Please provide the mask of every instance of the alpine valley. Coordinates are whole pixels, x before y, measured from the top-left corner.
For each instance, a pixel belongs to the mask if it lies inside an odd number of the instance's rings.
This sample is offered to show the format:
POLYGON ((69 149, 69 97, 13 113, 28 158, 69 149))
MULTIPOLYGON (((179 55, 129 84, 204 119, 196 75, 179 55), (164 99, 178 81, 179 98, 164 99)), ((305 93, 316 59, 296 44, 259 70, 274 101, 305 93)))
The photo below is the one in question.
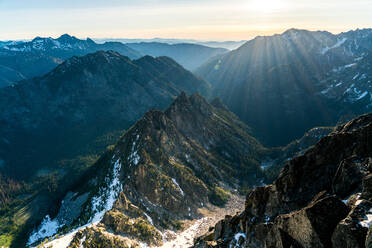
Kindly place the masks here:
POLYGON ((161 40, 124 43, 117 41, 98 43, 90 39, 83 40, 65 34, 56 39, 38 37, 29 41, 0 41, 0 247, 108 248, 151 247, 239 248, 319 248, 338 247, 357 248, 372 247, 372 40, 372 29, 355 30, 338 34, 321 31, 290 29, 281 34, 255 37, 234 50, 217 47, 218 42, 168 44, 161 40))

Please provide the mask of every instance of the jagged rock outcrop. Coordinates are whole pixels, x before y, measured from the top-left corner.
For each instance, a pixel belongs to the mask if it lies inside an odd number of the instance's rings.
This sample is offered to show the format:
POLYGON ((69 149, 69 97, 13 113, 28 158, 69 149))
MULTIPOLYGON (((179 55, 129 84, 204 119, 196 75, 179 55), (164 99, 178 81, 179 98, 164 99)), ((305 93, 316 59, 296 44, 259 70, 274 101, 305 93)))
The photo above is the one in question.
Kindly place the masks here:
POLYGON ((286 164, 277 180, 273 184, 255 189, 247 195, 245 209, 242 213, 219 222, 213 230, 214 235, 208 234, 196 240, 195 247, 253 247, 352 247, 368 247, 370 238, 368 230, 372 220, 371 190, 370 186, 372 173, 371 167, 372 147, 372 114, 365 115, 336 128, 334 132, 323 138, 313 147, 306 151, 304 155, 294 158, 286 164), (222 229, 220 223, 224 223, 222 229))

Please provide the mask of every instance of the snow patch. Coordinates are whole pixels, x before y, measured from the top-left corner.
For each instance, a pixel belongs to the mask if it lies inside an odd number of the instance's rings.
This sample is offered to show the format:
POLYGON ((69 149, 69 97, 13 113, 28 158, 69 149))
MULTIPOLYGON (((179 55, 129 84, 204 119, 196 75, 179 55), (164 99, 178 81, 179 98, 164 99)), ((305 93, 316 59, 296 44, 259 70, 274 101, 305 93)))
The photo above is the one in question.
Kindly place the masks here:
POLYGON ((202 218, 197 221, 191 226, 189 228, 182 232, 177 235, 176 239, 166 242, 160 247, 158 248, 183 248, 192 246, 194 242, 194 239, 201 225, 202 225, 206 218, 202 218))
POLYGON ((274 161, 265 161, 261 162, 261 163, 260 167, 264 170, 270 168, 274 163, 274 161))
POLYGON ((132 146, 131 150, 131 154, 129 156, 129 160, 135 165, 137 165, 139 163, 140 157, 135 149, 136 144, 137 139, 138 141, 139 135, 137 135, 136 140, 135 142, 134 140, 132 146))
POLYGON ((366 74, 362 74, 359 79, 360 80, 366 79, 367 77, 367 75, 366 74))
POLYGON ((120 159, 117 159, 114 165, 113 172, 113 176, 112 180, 108 175, 105 180, 108 185, 99 189, 99 196, 93 197, 92 202, 92 211, 96 214, 91 218, 91 222, 94 223, 101 221, 105 212, 111 210, 115 201, 122 190, 122 185, 119 179, 120 169, 121 171, 121 166, 120 159))
POLYGON ((364 57, 363 56, 361 57, 355 58, 354 61, 359 61, 363 59, 364 57))
POLYGON ((242 236, 243 237, 245 241, 246 237, 246 234, 245 234, 241 232, 239 233, 238 233, 234 235, 234 239, 232 243, 234 242, 235 244, 236 245, 230 244, 230 248, 236 248, 240 247, 239 244, 239 240, 242 236))
POLYGON ((361 226, 366 227, 364 228, 369 228, 371 224, 372 220, 372 207, 368 212, 364 218, 364 220, 359 222, 361 226))
POLYGON ((359 100, 365 97, 365 96, 370 92, 366 91, 364 92, 355 99, 358 100, 359 100))
POLYGON ((145 212, 144 214, 151 225, 154 225, 153 222, 152 218, 147 214, 145 212))
POLYGON ((30 245, 38 241, 46 238, 52 236, 57 233, 58 229, 64 225, 62 224, 60 224, 58 220, 54 219, 52 221, 49 215, 47 215, 43 220, 39 227, 37 231, 33 232, 29 238, 27 245, 30 245))
MULTIPOLYGON (((101 221, 105 212, 111 210, 115 201, 122 190, 122 186, 120 182, 119 178, 121 167, 120 159, 117 159, 114 164, 113 171, 113 175, 112 179, 108 176, 105 178, 106 186, 99 189, 99 196, 93 197, 91 203, 92 207, 92 211, 95 213, 91 219, 87 224, 77 228, 59 238, 52 241, 44 245, 47 248, 51 247, 56 248, 64 248, 68 247, 74 236, 77 232, 91 226, 95 225, 101 221)), ((40 227, 38 232, 31 235, 29 239, 28 245, 29 245, 43 238, 50 237, 56 234, 59 227, 58 225, 58 221, 50 220, 50 216, 46 216, 40 227), (45 236, 41 237, 36 235, 41 233, 45 236)))
POLYGON ((327 88, 329 89, 326 89, 320 92, 323 94, 327 94, 328 92, 331 88, 327 88))
POLYGON ((321 54, 323 55, 329 51, 329 50, 339 47, 343 44, 344 44, 347 39, 348 38, 344 38, 342 39, 337 41, 336 44, 331 47, 326 47, 322 49, 321 54))
POLYGON ((190 163, 191 159, 190 161, 190 155, 189 154, 185 154, 186 161, 190 163))
POLYGON ((356 65, 356 63, 352 63, 352 64, 345 65, 344 68, 348 68, 352 67, 356 65))
POLYGON ((182 196, 184 196, 184 192, 177 182, 176 179, 172 178, 172 181, 176 186, 180 192, 182 196))

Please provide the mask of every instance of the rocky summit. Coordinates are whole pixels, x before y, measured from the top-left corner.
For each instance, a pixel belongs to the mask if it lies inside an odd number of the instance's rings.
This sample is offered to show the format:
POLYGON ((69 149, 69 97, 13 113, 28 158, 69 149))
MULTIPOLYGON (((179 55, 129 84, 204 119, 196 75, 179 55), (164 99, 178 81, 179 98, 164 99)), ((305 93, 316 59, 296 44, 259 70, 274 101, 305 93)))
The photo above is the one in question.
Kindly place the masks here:
POLYGON ((29 236, 28 244, 36 243, 48 238, 57 239, 52 242, 58 242, 57 234, 69 237, 70 247, 77 247, 81 244, 85 247, 126 247, 144 244, 151 246, 159 246, 167 242, 173 234, 184 227, 185 221, 203 218, 203 212, 199 210, 211 205, 223 206, 237 189, 243 185, 252 185, 265 176, 259 162, 262 157, 270 155, 270 151, 262 147, 250 134, 249 128, 241 122, 216 99, 210 104, 201 96, 197 94, 190 96, 183 93, 165 111, 153 110, 149 111, 128 130, 114 147, 110 148, 98 161, 69 192, 60 204, 59 211, 52 217, 46 216, 41 224, 29 236))
POLYGON ((291 159, 285 166, 273 184, 258 188, 248 193, 244 211, 234 216, 227 216, 213 227, 210 232, 198 238, 195 243, 194 247, 292 247, 371 247, 372 195, 371 181, 372 177, 372 114, 365 115, 338 127, 330 134, 322 139, 313 147, 309 149, 302 155, 291 159))

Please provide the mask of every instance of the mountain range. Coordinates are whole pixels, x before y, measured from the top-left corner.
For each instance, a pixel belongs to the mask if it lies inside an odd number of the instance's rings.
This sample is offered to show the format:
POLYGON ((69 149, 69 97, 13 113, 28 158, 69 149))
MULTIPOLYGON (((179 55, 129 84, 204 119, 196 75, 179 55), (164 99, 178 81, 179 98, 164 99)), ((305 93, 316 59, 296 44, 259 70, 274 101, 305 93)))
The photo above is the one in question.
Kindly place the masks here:
POLYGON ((27 79, 37 76, 42 76, 70 57, 84 55, 98 51, 107 51, 111 50, 133 59, 139 58, 145 55, 158 56, 167 56, 172 58, 189 70, 195 69, 214 56, 227 52, 227 49, 219 48, 213 48, 196 44, 181 44, 171 45, 164 43, 144 43, 126 44, 116 41, 107 41, 103 43, 96 43, 91 39, 81 40, 67 34, 65 34, 56 39, 37 37, 30 41, 9 41, 0 43, 0 88, 9 85, 13 84, 23 79, 27 79))
POLYGON ((372 30, 368 29, 352 31, 335 35, 328 32, 320 31, 315 32, 303 30, 291 29, 279 35, 258 37, 246 43, 237 49, 214 59, 197 69, 196 73, 212 84, 214 95, 220 97, 222 102, 226 105, 245 122, 255 130, 257 137, 266 145, 283 145, 294 139, 302 136, 305 131, 315 126, 334 125, 339 121, 344 121, 371 110, 371 88, 370 53, 372 46, 372 30))
POLYGON ((159 56, 167 56, 172 58, 187 69, 192 71, 199 67, 210 59, 218 55, 223 54, 229 51, 227 49, 219 48, 213 48, 205 46, 194 44, 181 43, 179 44, 170 44, 155 42, 142 42, 140 43, 127 43, 126 45, 131 48, 139 52, 144 55, 148 55, 156 57, 159 56))
POLYGON ((102 38, 100 39, 94 39, 96 42, 100 43, 110 41, 116 41, 121 42, 125 44, 138 43, 163 43, 172 45, 173 44, 194 44, 206 46, 214 48, 224 48, 229 50, 233 50, 239 47, 246 42, 246 40, 236 41, 205 41, 190 39, 169 39, 163 38, 141 39, 135 39, 113 38, 102 38))
POLYGON ((29 42, 0 44, 0 76, 8 86, 0 88, 0 246, 22 247, 35 245, 61 247, 171 247, 176 245, 202 247, 341 247, 363 247, 370 238, 370 207, 371 147, 370 138, 372 121, 370 112, 372 107, 371 69, 372 29, 357 30, 335 35, 328 32, 291 29, 281 34, 256 38, 231 51, 189 44, 131 43, 109 42, 102 44, 65 35, 57 39, 37 38, 29 42), (195 242, 193 238, 204 233, 195 242), (194 70, 194 74, 183 67, 194 70))
POLYGON ((36 76, 42 76, 50 71, 67 59, 73 56, 79 56, 84 55, 101 50, 113 50, 131 58, 139 58, 140 54, 121 43, 117 42, 107 42, 103 44, 98 44, 89 38, 86 40, 81 40, 66 34, 56 39, 50 38, 43 38, 37 37, 31 41, 27 42, 17 42, 4 45, 0 47, 0 87, 12 84, 22 79, 30 78, 36 76))

